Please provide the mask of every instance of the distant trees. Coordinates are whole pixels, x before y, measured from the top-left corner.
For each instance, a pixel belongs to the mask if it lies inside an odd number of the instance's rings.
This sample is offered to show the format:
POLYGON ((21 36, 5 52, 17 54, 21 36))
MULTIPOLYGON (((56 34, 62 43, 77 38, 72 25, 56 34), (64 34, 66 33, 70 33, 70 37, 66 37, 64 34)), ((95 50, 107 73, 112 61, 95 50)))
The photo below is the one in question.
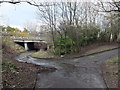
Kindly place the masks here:
POLYGON ((119 2, 113 2, 105 3, 101 2, 96 4, 91 2, 59 2, 61 3, 55 2, 56 3, 51 2, 53 3, 44 3, 42 4, 46 6, 40 7, 39 8, 37 14, 39 16, 40 20, 42 20, 48 25, 50 30, 51 30, 52 37, 55 53, 63 54, 78 52, 81 46, 83 46, 88 45, 88 44, 97 40, 104 41, 108 41, 108 42, 112 40, 115 41, 117 40, 119 33, 118 18, 119 6, 119 2), (103 9, 100 12, 100 5, 101 5, 103 9), (109 4, 113 6, 115 7, 113 7, 109 6, 109 4), (107 7, 103 8, 105 4, 107 7), (113 11, 116 13, 109 13, 113 11), (70 47, 70 50, 66 48, 70 47), (110 12, 106 14, 105 14, 106 12, 110 12), (98 36, 99 33, 99 38, 98 36), (68 44, 69 41, 69 45, 68 44), (112 5, 113 4, 115 5, 112 5))
POLYGON ((24 28, 24 32, 27 32, 28 34, 29 30, 25 28, 24 28))
POLYGON ((24 27, 23 25, 25 31, 26 31, 32 35, 34 36, 38 36, 39 34, 40 33, 36 31, 38 26, 37 25, 36 23, 32 22, 28 22, 24 23, 24 27))
POLYGON ((120 1, 118 0, 113 0, 110 2, 104 2, 101 0, 99 0, 98 4, 101 8, 103 12, 120 12, 120 1))
POLYGON ((17 29, 14 28, 9 26, 5 29, 9 32, 9 31, 13 31, 13 32, 17 30, 17 29))
POLYGON ((97 36, 99 31, 100 31, 99 25, 97 24, 100 24, 96 22, 98 18, 96 17, 98 13, 98 12, 94 10, 95 8, 94 4, 92 3, 87 3, 89 2, 84 3, 78 2, 59 2, 61 3, 56 2, 52 2, 50 3, 42 3, 46 6, 40 7, 39 8, 37 14, 40 20, 44 21, 49 27, 49 28, 51 31, 52 39, 54 48, 54 52, 58 54, 59 52, 59 55, 64 54, 78 52, 81 46, 84 46, 89 44, 89 43, 94 41, 97 40, 97 36))
POLYGON ((119 24, 120 20, 120 1, 118 0, 112 0, 112 2, 103 2, 100 0, 99 1, 98 6, 99 4, 100 8, 99 11, 102 12, 106 13, 106 17, 105 15, 106 20, 103 22, 107 21, 105 22, 108 22, 105 28, 104 35, 104 36, 108 36, 106 37, 107 41, 111 41, 111 39, 114 41, 118 40, 119 37, 120 39, 119 34, 120 36, 120 22, 119 24))
POLYGON ((12 26, 3 27, 5 26, 0 26, 2 29, 2 31, 11 32, 19 31, 19 29, 11 27, 12 26))

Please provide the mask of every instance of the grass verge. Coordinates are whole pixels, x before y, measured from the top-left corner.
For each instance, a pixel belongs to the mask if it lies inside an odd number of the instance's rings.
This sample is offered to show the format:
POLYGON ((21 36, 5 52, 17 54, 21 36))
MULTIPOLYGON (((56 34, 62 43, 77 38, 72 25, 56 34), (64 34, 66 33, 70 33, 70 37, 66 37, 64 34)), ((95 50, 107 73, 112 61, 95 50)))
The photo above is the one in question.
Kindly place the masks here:
POLYGON ((109 89, 110 88, 118 88, 118 84, 119 86, 118 81, 118 80, 120 76, 120 73, 117 71, 119 70, 118 65, 119 60, 118 57, 114 57, 110 59, 105 62, 101 65, 102 70, 104 79, 109 89))
POLYGON ((48 51, 37 51, 39 52, 32 53, 30 56, 37 58, 45 58, 43 59, 51 58, 55 58, 55 55, 52 53, 48 51))
POLYGON ((102 52, 110 50, 117 48, 119 47, 117 46, 109 48, 107 48, 99 49, 99 48, 95 50, 84 53, 83 56, 85 55, 89 55, 102 52))

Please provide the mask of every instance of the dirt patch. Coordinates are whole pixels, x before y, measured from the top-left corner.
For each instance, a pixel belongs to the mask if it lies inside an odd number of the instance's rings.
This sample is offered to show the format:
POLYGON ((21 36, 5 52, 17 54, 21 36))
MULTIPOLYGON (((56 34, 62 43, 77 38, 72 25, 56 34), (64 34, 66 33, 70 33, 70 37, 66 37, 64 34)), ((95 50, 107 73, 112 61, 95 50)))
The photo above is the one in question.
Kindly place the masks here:
POLYGON ((56 69, 54 68, 49 68, 41 66, 30 64, 26 63, 22 63, 17 61, 13 58, 13 56, 15 57, 16 55, 9 54, 7 53, 3 53, 2 62, 2 80, 3 88, 34 88, 36 81, 37 73, 39 73, 45 71, 52 71, 56 69))
POLYGON ((106 62, 108 63, 104 63, 101 65, 102 73, 103 77, 106 83, 108 88, 118 88, 118 77, 119 79, 118 75, 119 71, 118 73, 118 63, 110 63, 106 62))

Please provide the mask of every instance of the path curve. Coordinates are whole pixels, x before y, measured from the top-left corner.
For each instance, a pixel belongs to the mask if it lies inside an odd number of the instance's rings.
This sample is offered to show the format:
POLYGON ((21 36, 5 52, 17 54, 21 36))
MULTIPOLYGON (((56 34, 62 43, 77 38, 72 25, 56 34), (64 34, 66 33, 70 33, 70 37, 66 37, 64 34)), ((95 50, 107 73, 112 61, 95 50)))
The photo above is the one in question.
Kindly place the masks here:
MULTIPOLYGON (((35 88, 107 88, 103 78, 102 75, 101 69, 100 68, 100 64, 109 59, 113 57, 118 56, 118 49, 113 49, 115 50, 112 50, 96 54, 79 58, 74 59, 58 60, 51 60, 37 59, 29 57, 26 58, 28 58, 26 62, 32 63, 45 66, 53 67, 57 68, 57 70, 53 72, 47 72, 39 73, 37 77, 37 80, 35 88)), ((19 60, 20 62, 20 57, 19 60)))

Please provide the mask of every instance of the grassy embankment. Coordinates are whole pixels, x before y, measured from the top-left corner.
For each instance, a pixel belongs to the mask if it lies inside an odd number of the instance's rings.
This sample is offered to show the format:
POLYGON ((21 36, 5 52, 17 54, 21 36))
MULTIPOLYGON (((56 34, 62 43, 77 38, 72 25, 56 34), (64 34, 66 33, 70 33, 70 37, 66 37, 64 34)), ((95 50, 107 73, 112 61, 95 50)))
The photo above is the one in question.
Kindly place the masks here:
POLYGON ((119 65, 118 65, 120 61, 120 59, 118 57, 114 57, 108 60, 104 63, 101 65, 103 73, 103 76, 106 83, 109 89, 110 88, 118 88, 118 86, 120 83, 118 82, 119 80, 120 75, 119 70, 119 65))
POLYGON ((13 31, 6 31, 8 32, 3 34, 5 35, 9 35, 14 36, 27 37, 31 37, 31 35, 29 33, 25 32, 13 31))
POLYGON ((112 45, 114 46, 110 45, 104 46, 105 45, 101 46, 95 49, 88 51, 81 55, 89 55, 102 52, 110 50, 117 48, 118 48, 118 45, 112 45))
MULTIPOLYGON (((95 43, 88 46, 84 46, 86 47, 81 48, 80 52, 75 55, 74 54, 72 55, 67 55, 68 59, 70 57, 77 57, 89 55, 102 52, 114 49, 119 47, 117 43, 112 43, 114 44, 110 43, 104 43, 100 45, 98 44, 100 43, 95 43)), ((39 51, 31 54, 32 57, 41 58, 58 58, 58 56, 54 55, 54 53, 50 50, 46 51, 39 51)), ((66 59, 66 56, 60 56, 64 58, 65 57, 66 59)))
POLYGON ((24 48, 19 45, 16 44, 8 37, 12 35, 13 36, 19 36, 30 37, 32 36, 27 33, 23 32, 10 32, 8 33, 6 34, 8 35, 3 35, 3 36, 1 39, 0 37, 1 41, 0 45, 3 47, 0 49, 0 52, 2 52, 2 80, 3 88, 34 88, 35 86, 37 76, 36 78, 36 76, 38 72, 47 71, 56 70, 53 68, 49 68, 36 65, 26 63, 22 63, 15 60, 15 57, 19 55, 20 53, 25 52, 24 48))
POLYGON ((1 65, 2 63, 2 80, 3 88, 34 88, 35 86, 36 81, 36 77, 38 72, 47 71, 56 70, 53 68, 49 68, 35 65, 26 63, 22 63, 15 60, 15 57, 20 54, 20 53, 25 52, 24 48, 14 43, 14 42, 8 37, 12 35, 13 36, 24 36, 29 37, 31 36, 27 33, 23 32, 19 33, 21 32, 16 33, 14 32, 9 32, 8 35, 3 35, 3 38, 0 38, 1 39, 1 43, 0 44, 2 47, 0 51, 1 53, 2 51, 2 60, 1 65))
POLYGON ((33 57, 38 58, 48 59, 46 58, 55 58, 56 57, 52 52, 48 51, 40 51, 36 52, 30 55, 33 57))

